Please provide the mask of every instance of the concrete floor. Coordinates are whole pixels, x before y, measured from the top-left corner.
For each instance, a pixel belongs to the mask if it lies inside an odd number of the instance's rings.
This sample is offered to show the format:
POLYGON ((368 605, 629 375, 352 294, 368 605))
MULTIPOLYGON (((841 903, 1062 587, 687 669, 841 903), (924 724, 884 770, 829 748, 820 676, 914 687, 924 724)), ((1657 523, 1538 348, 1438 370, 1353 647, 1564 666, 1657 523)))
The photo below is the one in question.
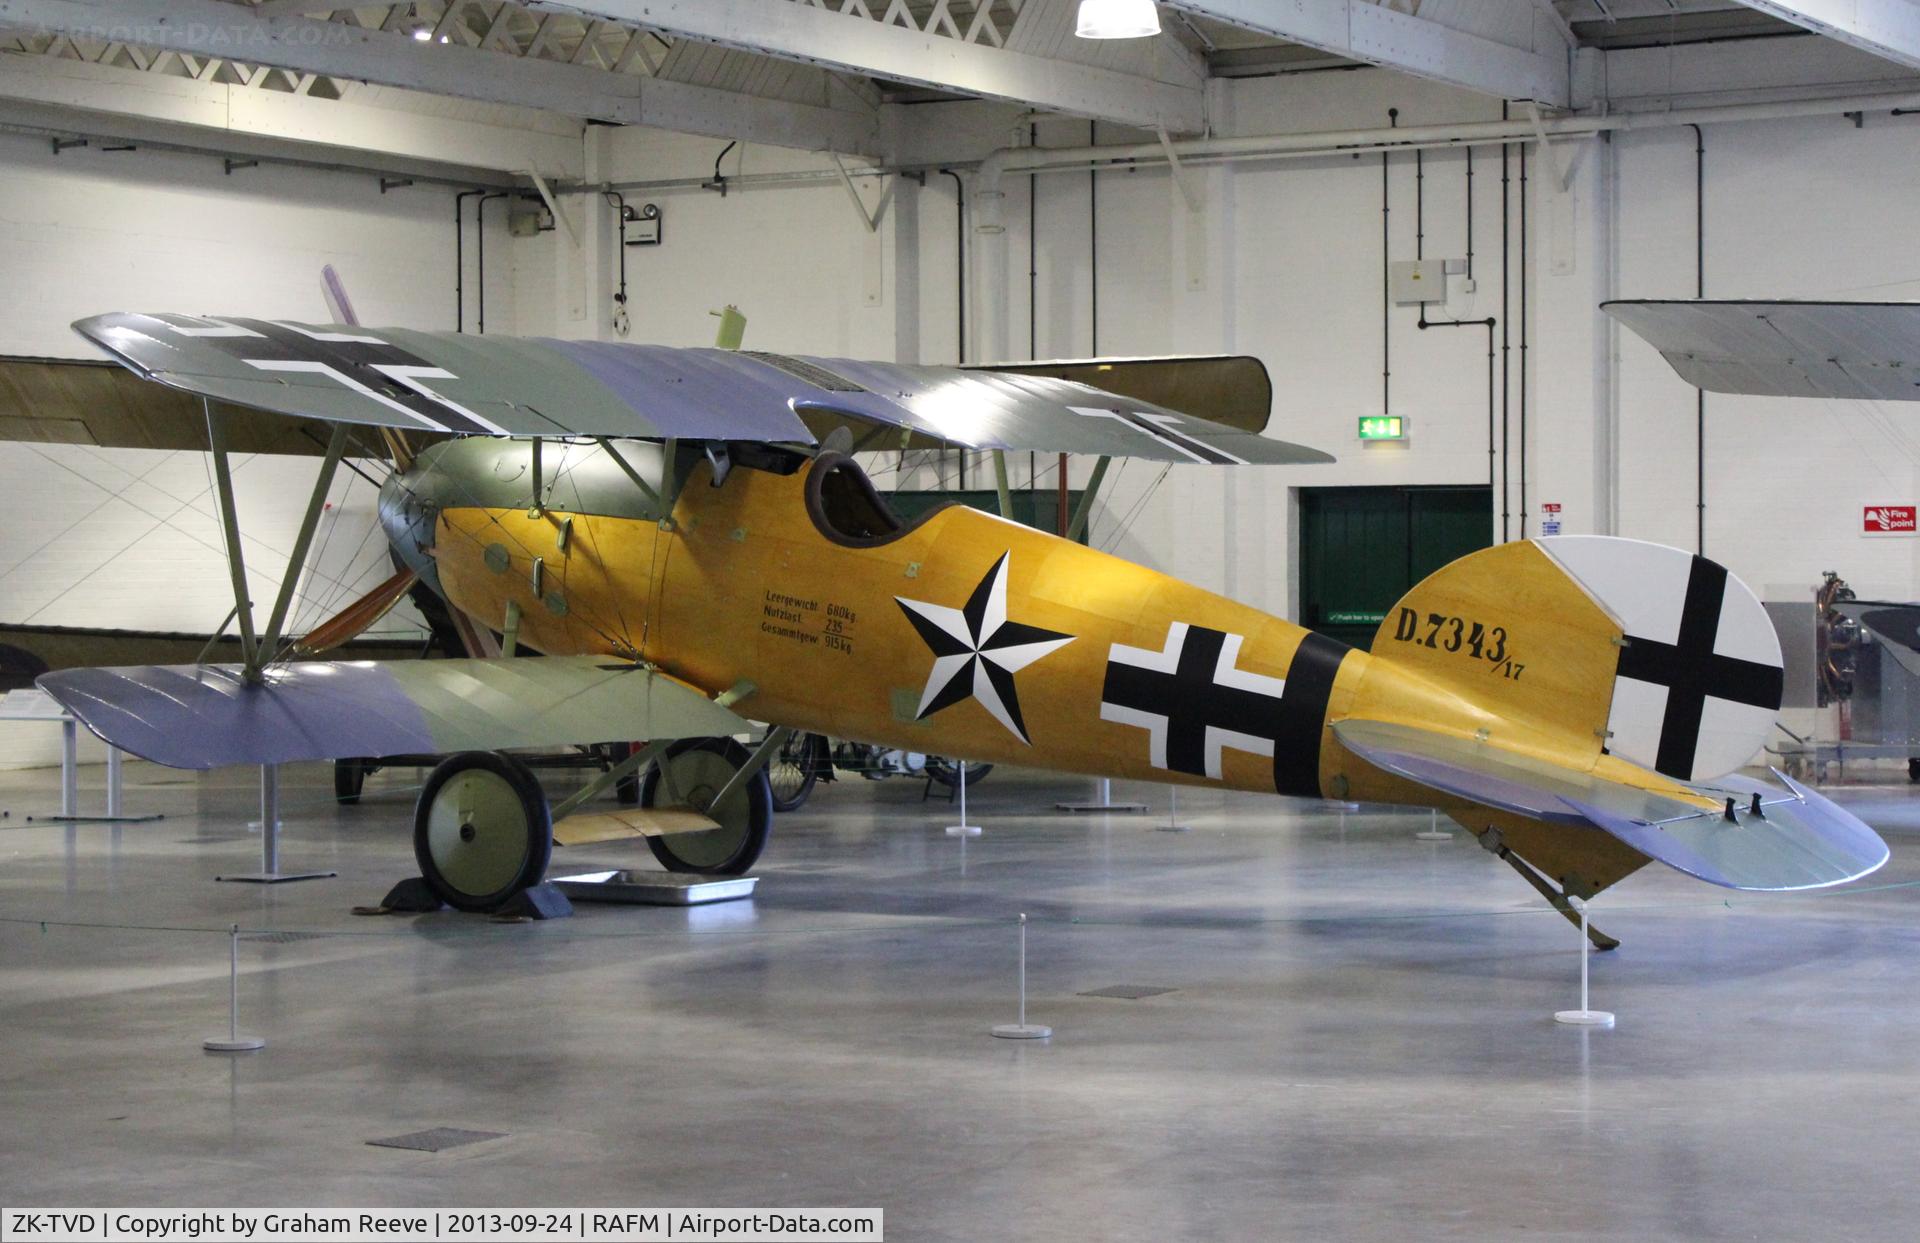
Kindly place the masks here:
MULTIPOLYGON (((1626 943, 1594 963, 1595 1004, 1620 1012, 1616 1031, 1563 1028, 1549 1014, 1576 1001, 1576 935, 1503 866, 1461 836, 1438 847, 1411 839, 1426 817, 1217 795, 1184 795, 1185 834, 1154 832, 1165 790, 1121 789, 1155 803, 1154 816, 1070 817, 1049 810, 1086 783, 1001 771, 973 792, 983 838, 957 841, 915 784, 842 781, 778 824, 753 901, 697 910, 586 907, 561 923, 500 926, 472 916, 357 918, 348 912, 410 872, 411 771, 377 774, 361 807, 336 809, 317 765, 285 774, 286 864, 339 870, 339 879, 264 889, 209 880, 257 864, 249 773, 197 776, 130 765, 128 804, 168 818, 117 829, 24 823, 55 803, 53 772, 0 773, 0 1115, 0 1203, 41 1204, 883 1206, 894 1239, 1430 1238, 1907 1238, 1920 1216, 1920 1001, 1913 986, 1920 949, 1920 796, 1900 785, 1838 792, 1891 839, 1892 864, 1854 889, 1798 898, 1726 893, 1655 866, 1600 899, 1595 921, 1626 943), (198 1043, 226 1025, 227 923, 292 935, 242 943, 241 1025, 271 1042, 252 1056, 212 1057, 198 1043), (986 1028, 1014 1017, 1015 916, 1031 913, 1031 1015, 1058 1032, 1048 1045, 995 1041, 986 1028), (437 1154, 367 1146, 366 1140, 442 1125, 508 1133, 505 1138, 437 1154), (1121 983, 1176 990, 1140 1001, 1079 995, 1121 983)), ((603 846, 557 855, 556 866, 639 863, 646 851, 603 846)))

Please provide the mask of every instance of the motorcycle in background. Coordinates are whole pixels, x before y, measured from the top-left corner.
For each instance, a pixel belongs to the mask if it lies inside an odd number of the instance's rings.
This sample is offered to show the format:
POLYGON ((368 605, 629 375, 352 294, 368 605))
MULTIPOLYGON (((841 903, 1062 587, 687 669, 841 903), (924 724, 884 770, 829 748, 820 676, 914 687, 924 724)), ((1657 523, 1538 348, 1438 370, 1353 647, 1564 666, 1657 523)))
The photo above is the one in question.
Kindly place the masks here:
MULTIPOLYGON (((793 733, 769 761, 767 771, 776 812, 791 812, 804 804, 819 781, 837 781, 839 772, 853 772, 868 780, 884 780, 897 777, 918 778, 953 788, 960 780, 960 762, 947 758, 847 741, 835 741, 817 733, 793 733)), ((992 770, 992 763, 976 762, 965 764, 965 781, 971 786, 984 779, 992 770)))

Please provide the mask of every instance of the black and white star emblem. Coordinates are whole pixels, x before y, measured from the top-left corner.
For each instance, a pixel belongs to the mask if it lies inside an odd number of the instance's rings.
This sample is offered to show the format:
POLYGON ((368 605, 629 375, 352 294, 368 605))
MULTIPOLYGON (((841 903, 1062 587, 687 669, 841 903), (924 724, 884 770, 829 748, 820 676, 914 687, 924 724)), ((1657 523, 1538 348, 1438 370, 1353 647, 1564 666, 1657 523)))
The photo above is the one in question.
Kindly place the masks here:
POLYGON ((1022 742, 1030 744, 1019 705, 1014 674, 1073 640, 1074 636, 1008 620, 1005 584, 1010 553, 1004 553, 979 583, 962 609, 896 597, 897 602, 935 657, 915 719, 922 719, 971 696, 1022 742))

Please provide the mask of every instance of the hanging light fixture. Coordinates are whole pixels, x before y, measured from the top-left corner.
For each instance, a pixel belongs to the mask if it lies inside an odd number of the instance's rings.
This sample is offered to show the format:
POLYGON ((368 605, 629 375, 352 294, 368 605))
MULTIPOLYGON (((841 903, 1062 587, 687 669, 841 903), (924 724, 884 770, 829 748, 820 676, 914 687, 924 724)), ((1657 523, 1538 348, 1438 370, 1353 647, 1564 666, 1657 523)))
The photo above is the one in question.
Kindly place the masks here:
POLYGON ((1161 28, 1155 0, 1080 0, 1077 12, 1076 36, 1088 39, 1116 39, 1150 37, 1159 34, 1161 28))

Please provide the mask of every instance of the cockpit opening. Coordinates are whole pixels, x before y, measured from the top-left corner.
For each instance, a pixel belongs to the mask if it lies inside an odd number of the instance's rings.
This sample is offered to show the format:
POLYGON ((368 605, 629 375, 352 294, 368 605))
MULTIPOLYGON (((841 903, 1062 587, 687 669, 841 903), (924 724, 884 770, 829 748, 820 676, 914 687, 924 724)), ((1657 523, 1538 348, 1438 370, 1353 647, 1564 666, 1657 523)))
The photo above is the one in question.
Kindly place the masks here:
POLYGON ((825 453, 817 457, 807 481, 806 495, 809 514, 820 532, 834 542, 849 546, 866 547, 888 543, 932 516, 931 512, 907 523, 895 512, 855 460, 843 454, 825 453))

